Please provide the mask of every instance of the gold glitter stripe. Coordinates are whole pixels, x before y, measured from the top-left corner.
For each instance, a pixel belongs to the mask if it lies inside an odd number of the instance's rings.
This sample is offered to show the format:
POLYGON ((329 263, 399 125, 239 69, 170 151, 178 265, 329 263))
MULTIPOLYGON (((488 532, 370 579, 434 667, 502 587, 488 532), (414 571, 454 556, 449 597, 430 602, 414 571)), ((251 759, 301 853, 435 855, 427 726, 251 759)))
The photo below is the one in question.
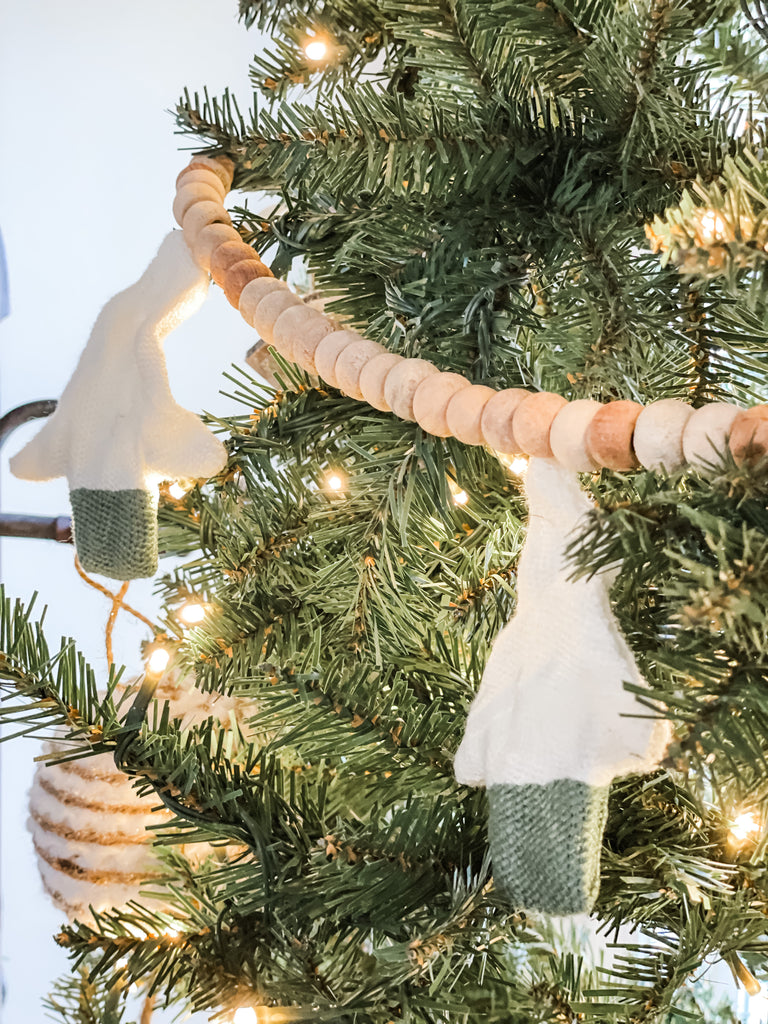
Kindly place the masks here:
POLYGON ((56 835, 69 841, 89 843, 104 846, 117 845, 135 845, 146 844, 151 841, 152 834, 145 830, 143 834, 133 835, 118 832, 102 833, 92 830, 79 830, 73 829, 62 823, 53 822, 30 806, 30 816, 46 833, 56 835))
POLYGON ((86 881, 96 884, 108 884, 137 885, 162 877, 162 872, 140 872, 124 873, 113 871, 101 871, 84 868, 67 859, 53 856, 42 848, 34 836, 33 841, 36 852, 50 867, 74 879, 86 881))

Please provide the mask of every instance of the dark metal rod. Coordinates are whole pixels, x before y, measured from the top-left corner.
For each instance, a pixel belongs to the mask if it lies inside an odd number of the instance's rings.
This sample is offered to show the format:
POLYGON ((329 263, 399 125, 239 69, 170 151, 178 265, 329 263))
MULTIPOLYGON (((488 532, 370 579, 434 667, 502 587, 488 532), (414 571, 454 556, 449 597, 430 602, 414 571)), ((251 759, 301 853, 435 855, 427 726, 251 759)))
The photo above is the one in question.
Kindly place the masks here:
POLYGON ((0 446, 11 433, 20 426, 32 419, 49 417, 55 410, 58 403, 54 400, 39 400, 24 404, 11 410, 0 419, 0 446))
POLYGON ((52 539, 60 543, 73 543, 71 517, 63 516, 51 518, 36 516, 0 513, 0 536, 46 539, 52 539))

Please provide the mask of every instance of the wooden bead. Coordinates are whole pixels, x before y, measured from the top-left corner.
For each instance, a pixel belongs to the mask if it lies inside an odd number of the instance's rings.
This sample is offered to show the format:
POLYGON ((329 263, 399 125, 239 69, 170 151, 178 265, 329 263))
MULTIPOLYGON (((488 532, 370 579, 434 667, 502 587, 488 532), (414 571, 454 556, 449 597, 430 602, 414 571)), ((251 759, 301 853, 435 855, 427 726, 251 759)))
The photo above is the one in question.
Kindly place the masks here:
POLYGON ((286 359, 293 362, 297 361, 294 354, 294 343, 304 331, 309 324, 319 319, 325 321, 326 319, 320 311, 302 302, 301 306, 291 306, 279 315, 274 324, 272 343, 279 353, 286 359))
POLYGON ((449 401, 446 410, 446 421, 452 436, 456 438, 463 443, 470 445, 480 445, 484 443, 484 437, 481 430, 481 420, 484 409, 489 400, 496 394, 495 389, 482 385, 471 385, 457 391, 449 401))
POLYGON ((520 403, 530 397, 531 393, 523 389, 509 388, 495 393, 483 408, 480 426, 485 443, 498 452, 507 453, 518 453, 522 450, 518 443, 513 430, 513 417, 520 403))
POLYGON ((730 450, 737 464, 745 464, 749 466, 761 461, 768 452, 768 405, 763 404, 739 411, 732 423, 729 442, 730 450))
POLYGON ((268 344, 272 344, 274 325, 279 315, 290 306, 302 304, 302 300, 294 293, 287 288, 270 291, 259 303, 254 313, 252 323, 262 339, 268 344))
MULTIPOLYGON (((212 223, 202 228, 197 235, 191 247, 194 260, 201 269, 210 272, 210 262, 213 251, 222 243, 228 241, 242 241, 237 231, 231 224, 219 223, 212 223)), ((189 243, 189 238, 185 235, 185 239, 189 243)))
POLYGON ((231 225, 231 219, 222 204, 210 201, 195 202, 186 212, 181 225, 188 245, 194 250, 196 238, 200 231, 209 224, 220 223, 231 225))
POLYGON ((213 249, 210 259, 210 273, 215 283, 222 288, 224 276, 227 270, 236 263, 242 260, 257 258, 253 249, 249 246, 238 235, 238 239, 228 239, 213 249))
POLYGON ((434 365, 425 359, 406 359, 392 367, 384 382, 384 398, 390 407, 393 413, 403 419, 411 421, 414 419, 413 412, 413 397, 418 386, 425 378, 439 372, 434 365))
POLYGON ((206 201, 221 203, 222 197, 216 189, 209 185, 201 183, 191 183, 179 189, 175 197, 172 210, 175 219, 180 227, 183 223, 183 217, 191 205, 197 202, 206 201))
POLYGON ((727 441, 734 421, 741 409, 728 403, 717 402, 705 405, 693 411, 685 426, 682 440, 684 456, 689 465, 702 473, 711 470, 713 464, 719 463, 727 447, 727 441))
POLYGON ((417 388, 413 398, 413 414, 416 421, 428 434, 444 438, 452 434, 445 417, 449 402, 460 389, 470 387, 472 383, 460 374, 449 372, 439 372, 424 379, 417 388))
POLYGON ((228 300, 235 308, 239 308, 239 298, 246 284, 256 279, 266 277, 271 278, 271 273, 260 259, 249 258, 236 263, 228 269, 224 277, 223 290, 228 300))
POLYGON ((234 164, 229 158, 222 156, 213 157, 203 156, 195 156, 177 178, 177 186, 180 179, 188 172, 203 169, 211 172, 216 175, 227 193, 230 190, 234 172, 234 164))
POLYGON ((335 373, 338 387, 347 395, 359 401, 363 400, 363 395, 359 385, 360 377, 363 369, 368 362, 377 356, 388 351, 381 345, 368 339, 362 338, 343 349, 336 360, 335 373))
POLYGON ((280 279, 265 276, 254 280, 247 284, 241 293, 238 308, 242 317, 249 325, 253 326, 253 318, 260 302, 271 292, 287 290, 287 285, 280 279))
POLYGON ((587 399, 571 401, 561 408, 553 420, 549 436, 549 443, 554 457, 565 467, 574 472, 581 473, 595 471, 598 467, 587 451, 585 437, 587 429, 593 418, 602 407, 600 402, 587 399))
POLYGON ((640 414, 634 427, 633 444, 636 457, 644 468, 660 472, 673 473, 685 464, 682 441, 684 429, 693 411, 691 407, 682 401, 670 399, 655 402, 645 407, 640 414))
POLYGON ((387 412, 392 411, 390 406, 385 397, 384 391, 386 379, 392 369, 405 361, 404 357, 392 352, 387 352, 373 358, 367 363, 361 372, 359 383, 359 387, 365 401, 374 408, 380 411, 387 412))
POLYGON ((627 471, 638 467, 639 463, 635 455, 632 442, 634 426, 644 406, 632 401, 622 400, 604 404, 592 419, 586 433, 586 446, 588 454, 599 466, 618 471, 627 471))
POLYGON ((318 372, 315 363, 315 354, 320 343, 324 337, 338 329, 337 325, 318 310, 313 309, 313 313, 318 314, 308 321, 300 334, 294 337, 292 344, 292 360, 313 377, 318 372))
POLYGON ((358 342, 362 339, 357 332, 350 330, 337 330, 329 333, 321 340, 316 349, 314 355, 317 374, 327 383, 333 387, 338 387, 337 377, 335 371, 335 364, 341 352, 349 346, 358 342))
POLYGON ((553 455, 549 440, 549 434, 553 420, 566 403, 566 399, 557 394, 548 392, 540 392, 529 395, 516 409, 513 420, 513 429, 516 440, 523 452, 531 456, 549 458, 553 455))
POLYGON ((193 184, 203 184, 212 188, 216 193, 219 200, 223 203, 228 191, 224 186, 219 176, 214 172, 207 168, 198 165, 192 168, 185 168, 176 179, 176 188, 177 192, 193 184))

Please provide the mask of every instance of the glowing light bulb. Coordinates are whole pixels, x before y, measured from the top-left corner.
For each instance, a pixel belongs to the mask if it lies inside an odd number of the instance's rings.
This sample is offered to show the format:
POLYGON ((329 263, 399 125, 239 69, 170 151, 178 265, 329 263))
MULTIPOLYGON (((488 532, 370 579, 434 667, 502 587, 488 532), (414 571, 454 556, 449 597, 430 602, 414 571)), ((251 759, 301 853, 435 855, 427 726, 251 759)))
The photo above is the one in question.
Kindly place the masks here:
POLYGON ((168 494, 175 500, 179 500, 187 493, 187 489, 177 481, 171 484, 168 488, 168 494))
POLYGON ((509 467, 512 473, 518 476, 524 476, 528 467, 528 460, 521 456, 516 456, 511 462, 509 467))
POLYGON ((344 479, 337 473, 331 473, 326 479, 327 488, 333 491, 339 491, 343 489, 344 485, 344 479))
POLYGON ((177 616, 185 623, 191 625, 195 625, 201 623, 206 618, 206 609, 200 602, 192 600, 182 605, 177 616))
POLYGON ((730 837, 736 841, 743 841, 747 839, 751 836, 758 836, 761 830, 761 824, 754 812, 743 812, 736 817, 729 831, 730 837))
POLYGON ((725 236, 726 224, 722 217, 713 211, 707 211, 701 218, 701 227, 704 240, 711 243, 725 236))
POLYGON ((235 1012, 233 1019, 233 1024, 257 1024, 258 1020, 258 1016, 255 1010, 250 1007, 239 1007, 235 1012))
POLYGON ((315 39, 305 44, 304 51, 307 58, 313 61, 319 61, 326 57, 328 50, 328 46, 323 40, 315 39))
POLYGON ((156 647, 153 651, 148 660, 147 665, 147 670, 152 674, 161 674, 167 666, 170 660, 170 655, 169 651, 162 647, 156 647))
POLYGON ((453 500, 454 504, 461 506, 466 504, 469 500, 469 495, 465 490, 461 489, 456 492, 453 496, 453 500))

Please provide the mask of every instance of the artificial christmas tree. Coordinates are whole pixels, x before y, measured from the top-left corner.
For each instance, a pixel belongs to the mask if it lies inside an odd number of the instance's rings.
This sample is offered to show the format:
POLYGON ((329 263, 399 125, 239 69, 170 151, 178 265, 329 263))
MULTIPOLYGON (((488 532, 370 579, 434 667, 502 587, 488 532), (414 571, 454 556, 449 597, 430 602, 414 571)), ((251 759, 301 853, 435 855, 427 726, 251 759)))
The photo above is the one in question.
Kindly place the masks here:
MULTIPOLYGON (((253 1006, 269 1020, 459 1021, 714 1019, 699 1004, 695 974, 716 957, 753 989, 768 947, 763 810, 768 791, 764 613, 768 604, 763 410, 733 411, 763 401, 766 351, 762 43, 739 4, 403 2, 262 3, 240 4, 243 17, 273 31, 276 49, 253 65, 259 107, 247 123, 229 101, 185 96, 177 117, 201 150, 234 163, 234 189, 275 195, 274 215, 222 204, 209 158, 182 174, 174 210, 194 253, 276 351, 278 390, 231 377, 240 412, 216 424, 228 446, 228 467, 212 481, 160 506, 160 550, 188 559, 161 580, 170 611, 191 592, 206 600, 206 619, 171 645, 200 688, 254 699, 251 746, 234 748, 217 720, 183 731, 168 717, 146 721, 147 688, 126 718, 68 648, 54 663, 25 610, 6 605, 2 622, 9 709, 30 730, 63 723, 86 752, 107 753, 174 815, 161 840, 243 845, 248 853, 193 875, 169 852, 163 895, 178 936, 163 938, 169 920, 140 905, 67 928, 59 938, 90 971, 80 1002, 118 1007, 134 979, 161 997, 226 1014, 253 1006), (454 760, 492 643, 516 605, 516 570, 527 515, 518 466, 504 456, 520 451, 590 474, 581 481, 598 506, 568 539, 573 574, 612 573, 612 607, 640 673, 626 672, 637 714, 670 720, 675 736, 660 767, 616 781, 608 794, 599 881, 590 857, 595 920, 624 944, 609 972, 593 974, 509 885, 499 885, 488 849, 486 795, 455 781, 454 760), (332 325, 260 269, 259 253, 279 278, 301 257, 332 325)), ((537 641, 559 667, 594 657, 594 690, 606 685, 591 633, 574 641, 555 619, 537 641)), ((600 739, 598 713, 573 716, 576 747, 600 739)), ((543 832, 528 855, 554 865, 560 839, 543 832)), ((529 753, 532 766, 549 735, 545 704, 529 753)))

